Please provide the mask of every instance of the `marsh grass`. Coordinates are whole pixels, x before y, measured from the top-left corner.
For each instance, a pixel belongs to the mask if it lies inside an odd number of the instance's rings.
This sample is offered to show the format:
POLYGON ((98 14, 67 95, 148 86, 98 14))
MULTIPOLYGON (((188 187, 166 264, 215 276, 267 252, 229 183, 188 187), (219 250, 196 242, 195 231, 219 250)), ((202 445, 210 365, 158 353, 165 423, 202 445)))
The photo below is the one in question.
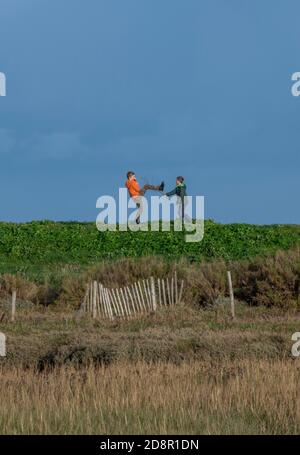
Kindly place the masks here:
POLYGON ((0 323, 0 330, 7 335, 7 356, 5 360, 6 366, 21 366, 46 368, 48 364, 59 367, 68 364, 86 366, 91 362, 98 364, 124 361, 171 362, 178 363, 190 361, 207 361, 219 359, 265 359, 272 360, 289 358, 291 354, 291 335, 299 330, 299 310, 293 308, 287 311, 279 308, 252 307, 237 301, 236 308, 236 319, 232 320, 227 302, 204 309, 197 309, 187 305, 159 309, 155 314, 148 314, 126 321, 93 320, 91 317, 77 318, 75 312, 53 306, 46 307, 36 306, 32 308, 18 307, 15 322, 11 322, 8 313, 0 323))
POLYGON ((74 317, 74 312, 53 306, 46 307, 36 306, 19 308, 14 324, 7 318, 0 323, 0 328, 7 336, 7 358, 0 358, 0 434, 181 434, 295 434, 300 432, 300 360, 291 358, 291 334, 299 330, 299 311, 293 307, 289 311, 276 307, 254 307, 237 302, 236 321, 231 319, 227 300, 215 306, 200 310, 190 306, 180 306, 168 309, 161 309, 154 314, 127 321, 114 322, 74 317))
POLYGON ((188 434, 297 434, 300 430, 300 392, 299 383, 300 363, 290 360, 248 360, 236 362, 195 362, 176 365, 169 363, 122 362, 100 367, 90 366, 86 368, 63 367, 40 373, 33 369, 25 370, 18 368, 1 368, 0 383, 1 391, 0 434, 188 434))

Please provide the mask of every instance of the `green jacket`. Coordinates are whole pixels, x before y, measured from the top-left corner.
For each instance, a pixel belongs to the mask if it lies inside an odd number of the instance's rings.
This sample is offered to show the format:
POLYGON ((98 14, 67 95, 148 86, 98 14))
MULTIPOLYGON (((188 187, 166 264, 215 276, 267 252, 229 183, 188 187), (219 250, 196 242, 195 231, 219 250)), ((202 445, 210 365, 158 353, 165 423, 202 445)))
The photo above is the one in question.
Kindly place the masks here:
POLYGON ((172 191, 166 193, 166 196, 171 197, 171 196, 176 195, 178 196, 183 200, 185 196, 187 196, 186 188, 186 184, 185 183, 181 183, 177 185, 176 186, 172 191))

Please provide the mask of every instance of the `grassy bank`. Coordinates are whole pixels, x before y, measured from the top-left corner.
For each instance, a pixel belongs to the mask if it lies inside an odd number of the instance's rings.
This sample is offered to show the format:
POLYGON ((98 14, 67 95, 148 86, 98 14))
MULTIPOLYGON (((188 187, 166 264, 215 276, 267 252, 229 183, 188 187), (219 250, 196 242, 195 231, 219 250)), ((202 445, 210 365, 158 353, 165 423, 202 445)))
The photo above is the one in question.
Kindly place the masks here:
POLYGON ((0 273, 9 272, 26 272, 41 275, 43 270, 51 270, 54 264, 58 267, 72 266, 81 268, 104 259, 114 259, 124 257, 163 256, 173 260, 184 257, 191 261, 199 261, 205 258, 222 258, 226 260, 235 260, 249 258, 258 255, 272 254, 279 249, 287 249, 300 243, 300 226, 272 225, 264 226, 241 224, 228 224, 224 225, 206 220, 204 237, 202 242, 188 243, 183 240, 184 232, 130 232, 98 232, 94 223, 40 221, 21 224, 0 222, 0 273))

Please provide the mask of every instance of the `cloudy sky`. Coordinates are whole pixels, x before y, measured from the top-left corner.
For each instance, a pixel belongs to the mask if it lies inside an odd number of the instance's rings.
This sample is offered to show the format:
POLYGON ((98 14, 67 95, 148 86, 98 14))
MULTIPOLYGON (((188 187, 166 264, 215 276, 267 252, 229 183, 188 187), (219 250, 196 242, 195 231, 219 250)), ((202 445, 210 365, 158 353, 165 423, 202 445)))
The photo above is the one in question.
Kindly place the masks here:
POLYGON ((284 223, 300 223, 300 213, 298 209, 300 153, 300 99, 291 95, 291 75, 300 69, 300 1, 243 0, 0 0, 0 71, 7 75, 7 97, 0 97, 0 219, 12 221, 39 219, 70 220, 94 220, 97 214, 96 199, 103 194, 116 195, 118 188, 124 184, 126 171, 133 168, 142 183, 165 180, 168 188, 172 187, 176 174, 185 175, 189 195, 205 195, 205 216, 223 222, 284 223))

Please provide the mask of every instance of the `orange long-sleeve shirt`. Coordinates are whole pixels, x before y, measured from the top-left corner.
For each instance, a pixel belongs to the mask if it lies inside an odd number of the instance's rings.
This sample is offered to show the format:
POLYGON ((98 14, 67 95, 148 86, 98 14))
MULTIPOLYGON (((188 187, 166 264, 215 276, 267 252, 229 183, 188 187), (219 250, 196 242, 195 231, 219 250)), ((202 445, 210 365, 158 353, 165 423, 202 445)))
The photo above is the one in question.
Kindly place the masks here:
POLYGON ((140 187, 136 179, 132 179, 126 181, 125 185, 128 190, 131 197, 136 197, 140 195, 140 187))

